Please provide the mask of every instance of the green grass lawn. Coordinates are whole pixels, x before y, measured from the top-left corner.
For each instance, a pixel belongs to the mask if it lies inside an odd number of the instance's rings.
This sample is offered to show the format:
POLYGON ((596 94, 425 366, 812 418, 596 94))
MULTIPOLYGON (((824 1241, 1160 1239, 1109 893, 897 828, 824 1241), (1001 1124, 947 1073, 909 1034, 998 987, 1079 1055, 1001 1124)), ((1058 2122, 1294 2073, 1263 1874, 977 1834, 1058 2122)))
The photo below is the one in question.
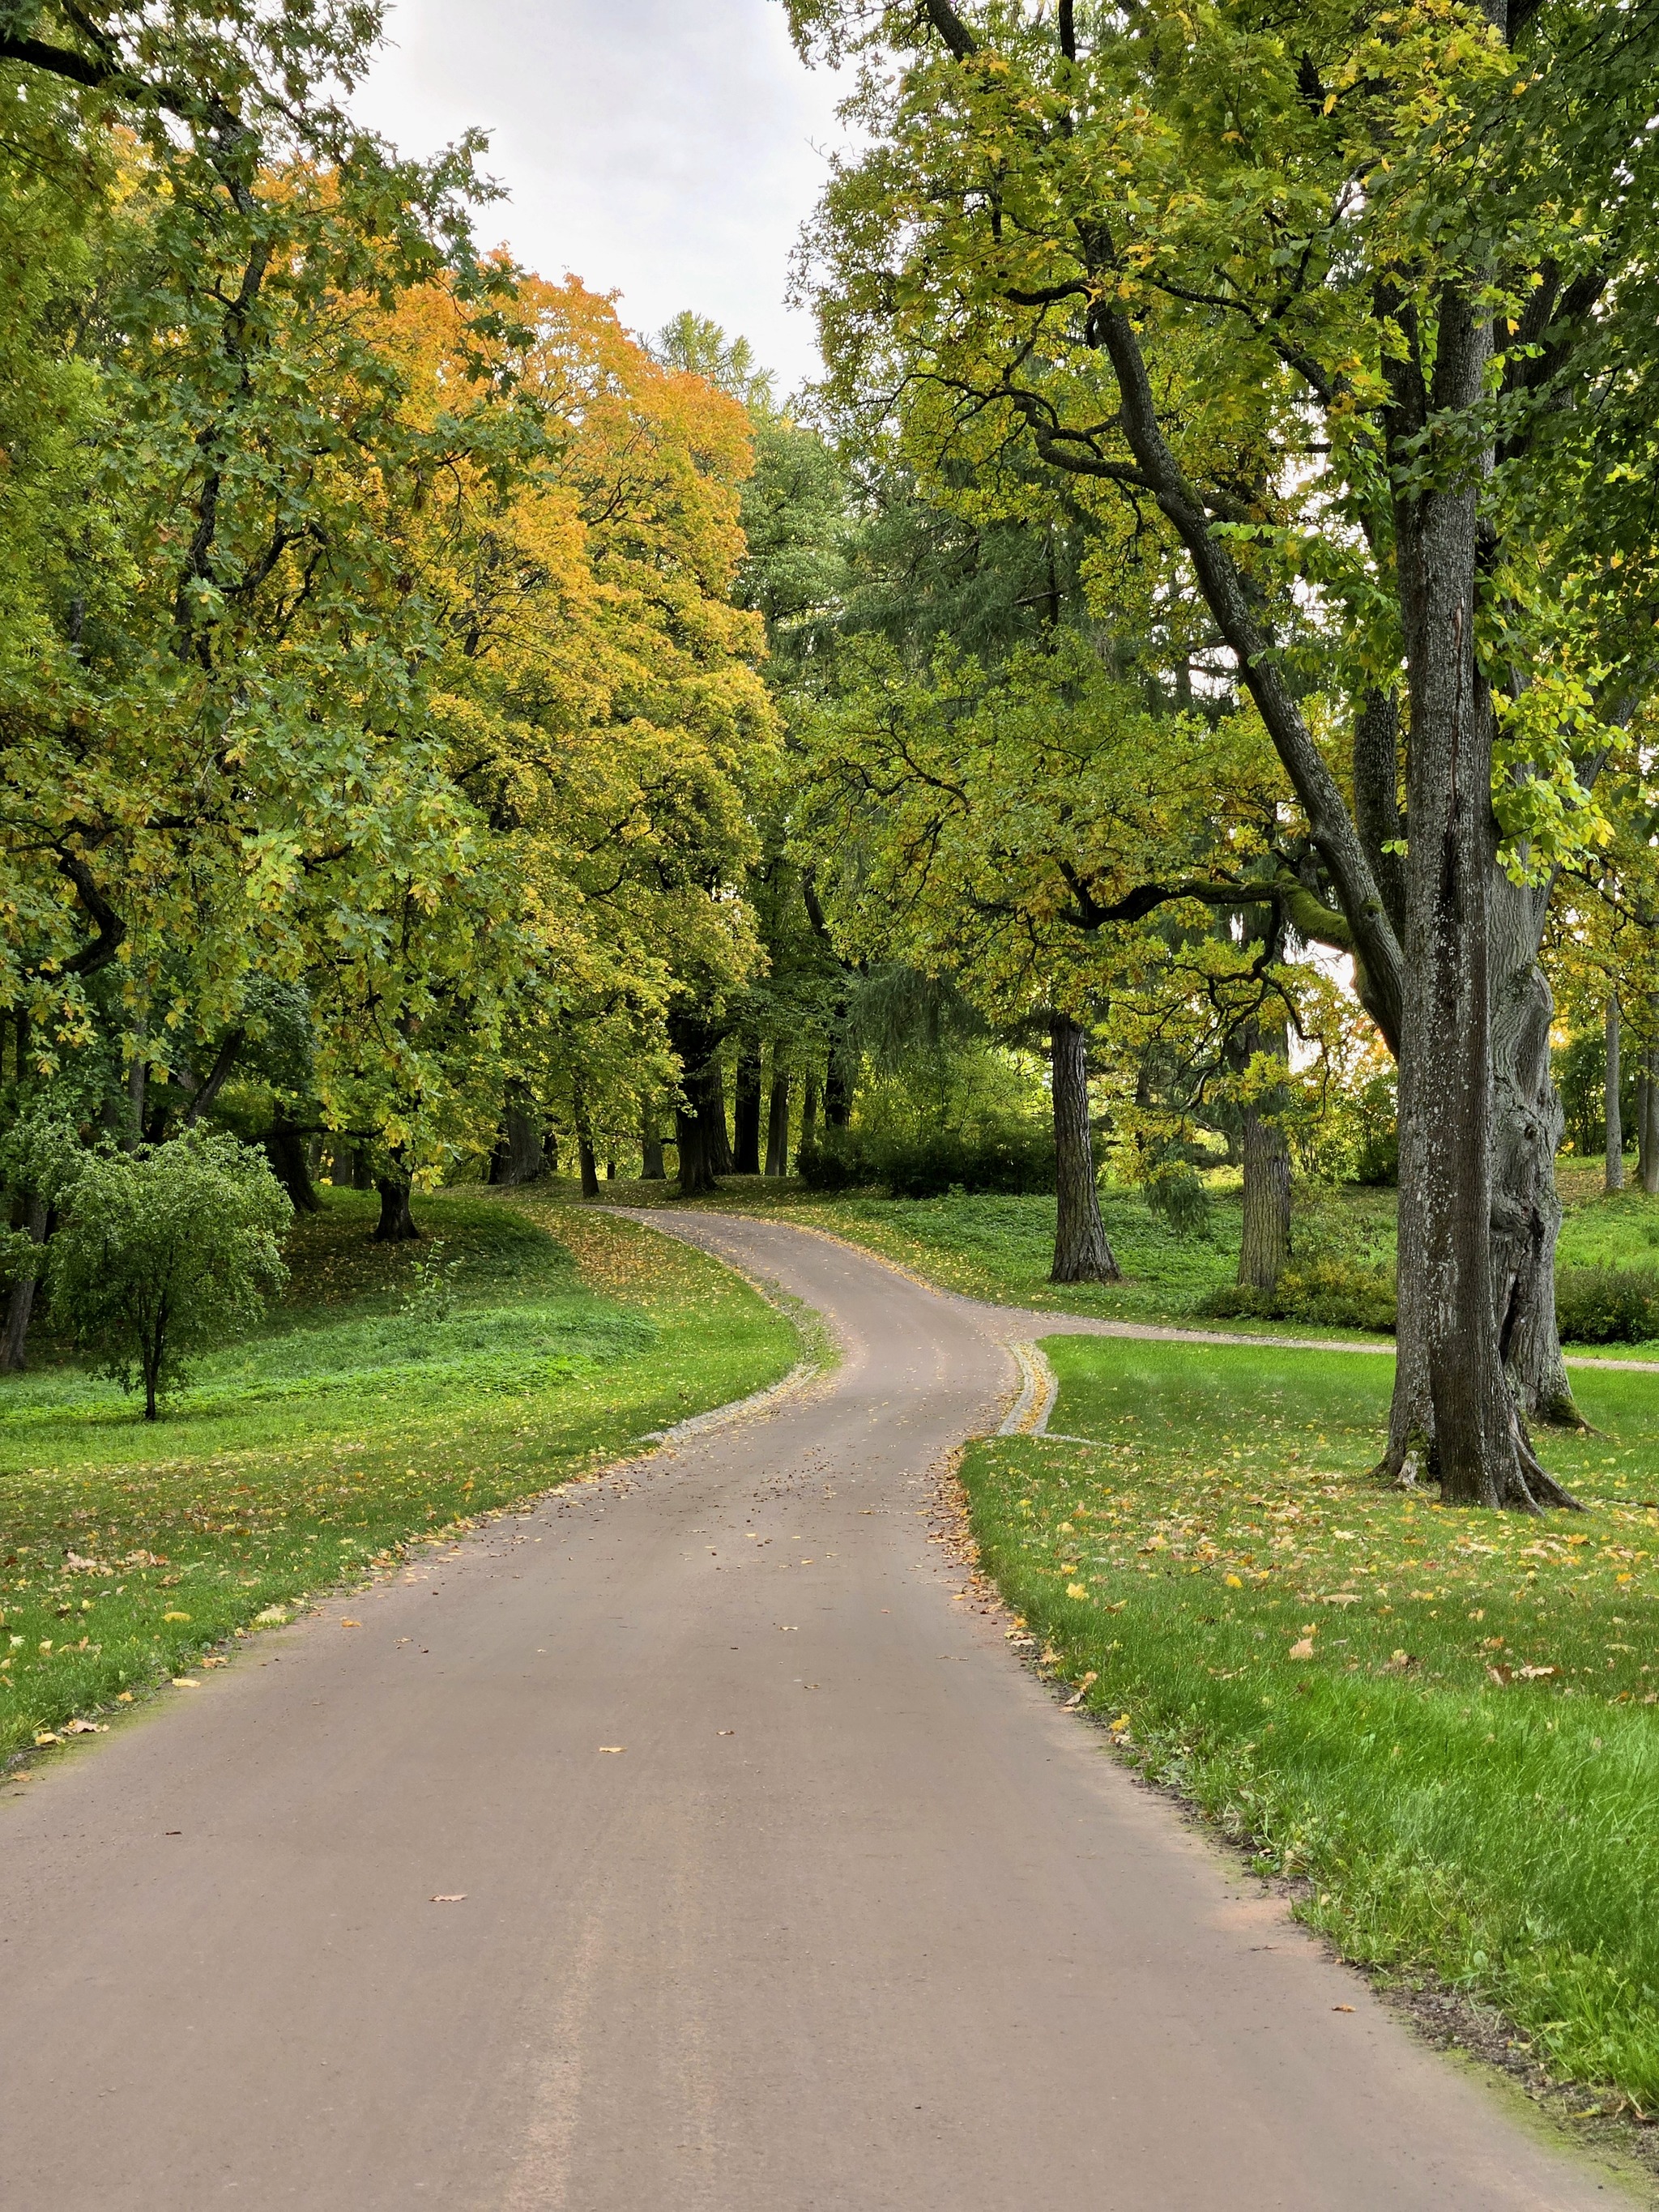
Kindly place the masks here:
POLYGON ((205 1361, 157 1424, 143 1423, 138 1403, 64 1361, 43 1336, 36 1370, 0 1383, 0 1757, 183 1672, 224 1638, 288 1610, 307 1593, 374 1569, 405 1544, 544 1489, 623 1452, 654 1429, 761 1389, 794 1364, 799 1340, 792 1325, 725 1267, 694 1249, 624 1221, 568 1205, 557 1186, 512 1197, 447 1193, 416 1204, 429 1242, 388 1248, 369 1243, 376 1201, 349 1192, 325 1192, 325 1211, 295 1224, 290 1292, 260 1334, 205 1361), (447 1316, 420 1294, 438 1240, 454 1294, 447 1316))
POLYGON ((1498 2004, 1559 2077, 1614 2086, 1648 2111, 1659 2100, 1659 1389, 1642 1375, 1580 1377, 1594 1435, 1550 1437, 1547 1456, 1591 1510, 1538 1520, 1446 1510, 1372 1484, 1393 1365, 1336 1355, 1059 1338, 1044 1346, 1062 1383, 1052 1426, 1097 1443, 993 1439, 970 1448, 963 1472, 984 1563, 1060 1674, 1078 1683, 1133 1756, 1311 1889, 1300 1911, 1351 1957, 1405 1976, 1425 1970, 1498 2004))

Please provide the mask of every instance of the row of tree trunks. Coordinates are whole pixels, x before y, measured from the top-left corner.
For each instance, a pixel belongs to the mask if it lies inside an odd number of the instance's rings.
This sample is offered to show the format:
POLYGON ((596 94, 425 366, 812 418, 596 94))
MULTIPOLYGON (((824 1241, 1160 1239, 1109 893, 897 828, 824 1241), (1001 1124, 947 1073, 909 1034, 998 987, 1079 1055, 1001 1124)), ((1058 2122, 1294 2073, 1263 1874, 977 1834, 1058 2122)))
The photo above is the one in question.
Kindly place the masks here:
POLYGON ((1050 1016, 1051 1092, 1056 1158, 1056 1229, 1051 1280, 1059 1283, 1121 1280, 1121 1271, 1106 1236, 1100 1211, 1089 1102, 1086 1030, 1073 1018, 1056 1009, 1050 1016))

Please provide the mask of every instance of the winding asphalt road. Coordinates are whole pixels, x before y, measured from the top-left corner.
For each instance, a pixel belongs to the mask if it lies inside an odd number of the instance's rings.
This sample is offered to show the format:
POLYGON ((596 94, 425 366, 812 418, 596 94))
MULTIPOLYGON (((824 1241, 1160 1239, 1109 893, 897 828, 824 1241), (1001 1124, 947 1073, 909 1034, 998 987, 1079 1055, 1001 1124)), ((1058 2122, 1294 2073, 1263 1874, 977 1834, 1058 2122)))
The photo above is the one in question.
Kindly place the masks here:
POLYGON ((1132 1778, 1007 1655, 1001 1621, 975 1610, 930 1517, 933 1468, 952 1445, 994 1422, 1015 1380, 1002 1340, 1030 1320, 936 1296, 848 1249, 781 1224, 678 1214, 664 1224, 810 1302, 842 1339, 842 1364, 804 1394, 669 1445, 621 1478, 559 1495, 382 1587, 276 1636, 0 1802, 0 2200, 9 2212, 189 2212, 223 2205, 347 2212, 1004 2212, 1027 2202, 1053 2212, 1571 2212, 1617 2201, 1614 2189, 1522 2133, 1477 2084, 1425 2050, 1249 1881, 1132 1778))

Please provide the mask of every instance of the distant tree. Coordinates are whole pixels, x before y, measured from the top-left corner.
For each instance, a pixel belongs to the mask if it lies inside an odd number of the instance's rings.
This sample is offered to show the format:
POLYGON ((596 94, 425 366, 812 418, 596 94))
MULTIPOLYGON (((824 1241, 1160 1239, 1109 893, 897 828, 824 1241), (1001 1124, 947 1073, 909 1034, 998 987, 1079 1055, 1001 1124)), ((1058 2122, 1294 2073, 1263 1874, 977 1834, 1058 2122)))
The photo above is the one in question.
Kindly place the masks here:
POLYGON ((104 1373, 130 1391, 143 1383, 147 1421, 158 1418, 158 1397, 184 1379, 189 1358, 251 1327, 287 1276, 277 1240, 293 1216, 291 1203, 262 1154, 226 1135, 193 1131, 165 1146, 89 1157, 76 1177, 64 1222, 51 1245, 52 1307, 104 1373))

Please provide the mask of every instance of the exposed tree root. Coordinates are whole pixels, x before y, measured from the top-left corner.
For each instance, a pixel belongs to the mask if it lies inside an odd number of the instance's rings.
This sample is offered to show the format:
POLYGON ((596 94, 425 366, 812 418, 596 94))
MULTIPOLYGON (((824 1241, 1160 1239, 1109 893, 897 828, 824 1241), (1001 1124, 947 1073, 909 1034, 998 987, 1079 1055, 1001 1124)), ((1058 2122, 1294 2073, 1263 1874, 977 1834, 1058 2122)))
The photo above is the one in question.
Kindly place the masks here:
MULTIPOLYGON (((1514 1459, 1504 1479, 1480 1504, 1488 1510, 1510 1510, 1538 1516, 1549 1510, 1584 1510, 1584 1507, 1540 1464, 1517 1412, 1513 1421, 1514 1459)), ((1368 1479, 1382 1486, 1415 1493, 1438 1479, 1432 1441, 1419 1431, 1399 1444, 1392 1442, 1368 1479)))

